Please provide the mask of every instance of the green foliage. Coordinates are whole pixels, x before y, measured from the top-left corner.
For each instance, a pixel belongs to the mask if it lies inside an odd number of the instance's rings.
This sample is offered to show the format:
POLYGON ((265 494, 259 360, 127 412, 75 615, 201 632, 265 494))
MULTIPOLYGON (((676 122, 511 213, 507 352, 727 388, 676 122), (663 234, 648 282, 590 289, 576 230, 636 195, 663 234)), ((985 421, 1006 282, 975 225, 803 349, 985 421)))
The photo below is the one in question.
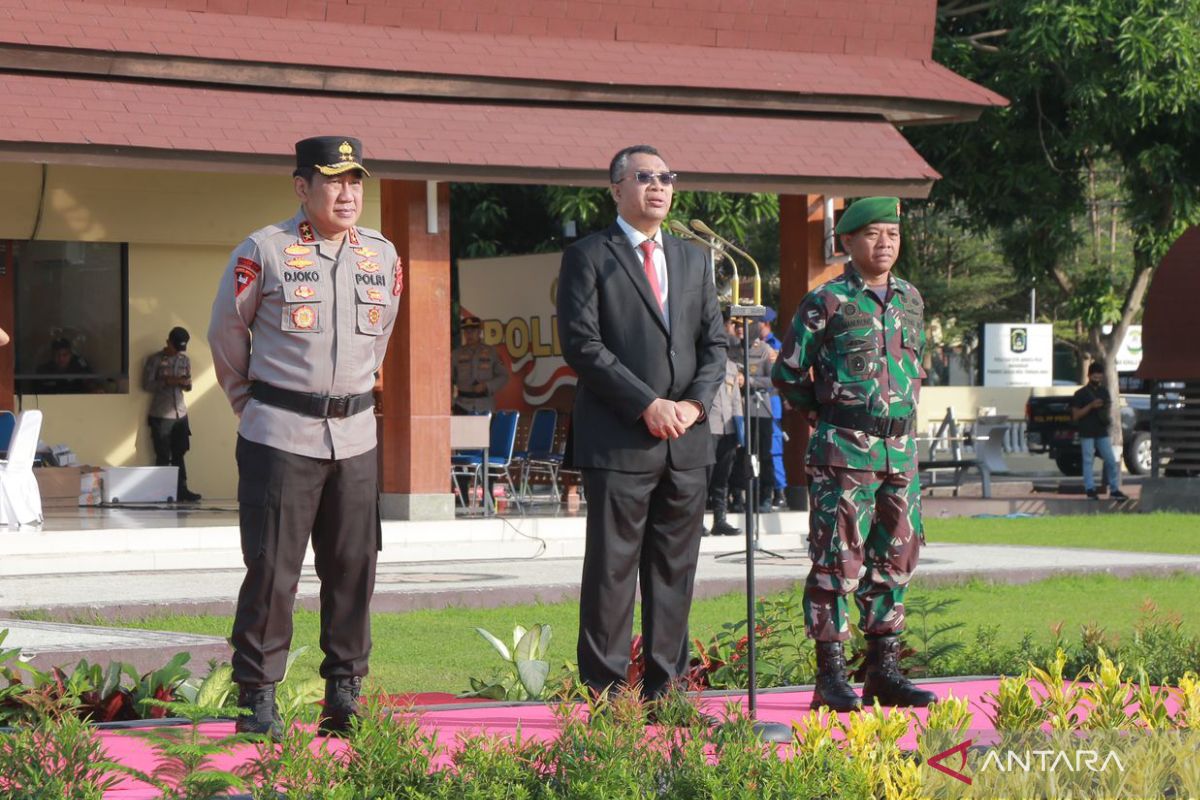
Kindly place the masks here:
POLYGON ((505 663, 504 671, 489 682, 471 677, 471 690, 460 695, 462 697, 479 697, 500 700, 519 700, 540 699, 544 698, 550 665, 546 658, 552 636, 551 626, 547 624, 535 624, 529 630, 519 625, 513 627, 511 649, 492 634, 483 628, 476 627, 475 631, 490 645, 505 663))
POLYGON ((234 772, 213 768, 214 759, 229 754, 235 746, 255 741, 261 737, 250 734, 236 734, 212 739, 201 732, 199 726, 201 722, 220 715, 224 709, 183 702, 173 702, 151 699, 146 704, 162 709, 160 717, 173 716, 186 720, 186 725, 155 727, 134 732, 149 742, 156 756, 156 766, 151 773, 140 777, 160 790, 162 800, 205 800, 225 796, 230 790, 246 788, 245 781, 234 772))
POLYGON ((58 717, 45 717, 32 726, 21 726, 9 732, 0 733, 0 800, 99 800, 120 781, 120 774, 124 769, 109 759, 94 728, 74 715, 58 717))

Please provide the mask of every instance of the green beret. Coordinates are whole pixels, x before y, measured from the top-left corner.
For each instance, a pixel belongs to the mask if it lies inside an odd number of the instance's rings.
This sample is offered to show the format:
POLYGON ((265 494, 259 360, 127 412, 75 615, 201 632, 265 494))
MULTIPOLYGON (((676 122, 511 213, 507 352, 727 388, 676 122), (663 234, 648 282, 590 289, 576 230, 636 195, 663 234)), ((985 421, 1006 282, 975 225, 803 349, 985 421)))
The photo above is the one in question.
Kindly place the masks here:
POLYGON ((857 200, 844 210, 835 228, 835 234, 850 234, 872 223, 900 223, 900 202, 898 197, 868 197, 857 200))

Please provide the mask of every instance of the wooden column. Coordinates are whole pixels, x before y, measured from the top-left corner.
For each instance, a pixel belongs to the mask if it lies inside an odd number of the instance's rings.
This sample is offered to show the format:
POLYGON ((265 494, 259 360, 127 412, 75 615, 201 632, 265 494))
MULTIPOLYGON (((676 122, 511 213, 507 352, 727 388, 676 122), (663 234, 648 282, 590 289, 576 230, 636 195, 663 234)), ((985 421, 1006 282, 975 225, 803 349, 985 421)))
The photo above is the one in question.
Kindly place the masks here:
MULTIPOLYGON (((780 273, 780 315, 776 335, 782 339, 802 299, 811 289, 840 274, 843 268, 841 264, 826 265, 824 257, 823 242, 824 197, 819 195, 780 195, 780 226, 781 248, 780 273)), ((784 461, 790 484, 794 486, 805 486, 804 460, 809 438, 809 428, 801 413, 787 410, 784 415, 783 426, 789 438, 784 447, 784 461)), ((836 199, 835 208, 841 208, 842 200, 836 199)))
POLYGON ((0 242, 0 327, 14 340, 9 344, 0 348, 0 409, 15 411, 14 381, 15 361, 15 274, 14 242, 0 242))
POLYGON ((431 235, 427 229, 427 197, 425 181, 381 180, 381 230, 396 246, 405 266, 405 285, 399 312, 383 367, 380 437, 381 484, 383 495, 382 514, 389 519, 433 519, 454 518, 454 502, 449 483, 450 355, 450 287, 449 184, 441 183, 436 186, 437 232, 431 235))

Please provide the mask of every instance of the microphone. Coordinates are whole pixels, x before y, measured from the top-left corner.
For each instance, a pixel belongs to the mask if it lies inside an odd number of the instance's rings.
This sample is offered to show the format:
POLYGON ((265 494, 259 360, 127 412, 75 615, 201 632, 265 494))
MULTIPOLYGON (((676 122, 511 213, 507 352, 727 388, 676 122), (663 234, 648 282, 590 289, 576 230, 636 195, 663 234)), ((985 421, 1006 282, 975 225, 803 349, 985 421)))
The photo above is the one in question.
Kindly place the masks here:
POLYGON ((693 229, 710 237, 748 260, 754 269, 753 300, 752 305, 744 305, 741 300, 736 278, 734 284, 734 302, 730 309, 730 315, 746 318, 760 318, 765 316, 765 310, 761 302, 761 274, 757 263, 751 255, 714 232, 709 226, 699 219, 694 219, 689 223, 693 229))
POLYGON ((725 259, 730 265, 733 275, 731 282, 732 303, 736 305, 740 302, 739 293, 739 279, 737 265, 731 254, 711 241, 699 236, 681 222, 677 220, 671 220, 668 225, 669 229, 681 238, 695 242, 715 253, 716 259, 725 259))

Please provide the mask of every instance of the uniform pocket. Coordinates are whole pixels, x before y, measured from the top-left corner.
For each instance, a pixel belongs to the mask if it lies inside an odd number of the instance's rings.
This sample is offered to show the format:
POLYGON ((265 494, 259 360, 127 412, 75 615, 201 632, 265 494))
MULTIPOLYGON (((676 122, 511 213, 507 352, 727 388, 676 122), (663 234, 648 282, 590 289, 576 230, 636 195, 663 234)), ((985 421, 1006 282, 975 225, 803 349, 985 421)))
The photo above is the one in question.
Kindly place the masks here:
POLYGON ((385 287, 370 285, 357 285, 356 290, 356 305, 357 329, 360 334, 375 336, 383 334, 383 326, 384 314, 390 301, 390 296, 387 292, 385 287))
POLYGON ((874 377, 879 371, 880 350, 875 336, 867 332, 851 330, 834 337, 833 346, 834 364, 838 381, 844 383, 862 381, 874 377))
POLYGON ((301 303, 285 303, 282 312, 281 328, 285 331, 299 333, 320 333, 323 329, 323 322, 320 302, 303 302, 301 303))

